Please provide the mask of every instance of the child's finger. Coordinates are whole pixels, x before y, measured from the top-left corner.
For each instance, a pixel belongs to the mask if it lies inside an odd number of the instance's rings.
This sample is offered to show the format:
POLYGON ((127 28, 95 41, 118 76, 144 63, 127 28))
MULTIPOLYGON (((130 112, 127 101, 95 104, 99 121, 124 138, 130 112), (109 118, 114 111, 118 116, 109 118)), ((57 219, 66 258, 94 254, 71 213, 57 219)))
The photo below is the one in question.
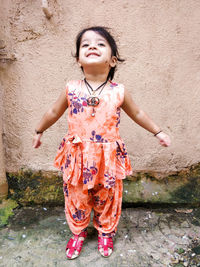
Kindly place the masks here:
POLYGON ((33 143, 32 144, 33 148, 38 148, 41 144, 40 137, 38 138, 39 137, 34 137, 33 139, 33 143))
POLYGON ((39 141, 33 145, 34 148, 38 148, 41 144, 41 142, 39 141))
POLYGON ((35 141, 34 146, 34 148, 37 148, 38 146, 38 141, 35 141))
POLYGON ((167 144, 163 142, 160 142, 161 145, 165 147, 167 147, 167 144))
POLYGON ((163 146, 167 147, 170 146, 170 141, 168 140, 160 140, 160 144, 163 146))
POLYGON ((32 146, 34 147, 32 148, 37 148, 38 146, 38 145, 37 141, 34 141, 32 146))

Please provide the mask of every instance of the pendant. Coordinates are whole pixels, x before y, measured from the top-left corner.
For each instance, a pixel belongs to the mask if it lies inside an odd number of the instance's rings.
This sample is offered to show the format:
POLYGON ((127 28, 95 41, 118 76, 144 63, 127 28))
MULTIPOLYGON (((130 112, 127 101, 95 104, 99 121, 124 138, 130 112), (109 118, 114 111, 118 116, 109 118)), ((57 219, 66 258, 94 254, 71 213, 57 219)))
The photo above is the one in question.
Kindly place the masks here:
POLYGON ((99 98, 94 96, 90 96, 92 97, 87 98, 87 104, 90 106, 97 106, 100 102, 99 98))
POLYGON ((95 117, 95 110, 93 106, 93 110, 91 114, 92 117, 95 117))

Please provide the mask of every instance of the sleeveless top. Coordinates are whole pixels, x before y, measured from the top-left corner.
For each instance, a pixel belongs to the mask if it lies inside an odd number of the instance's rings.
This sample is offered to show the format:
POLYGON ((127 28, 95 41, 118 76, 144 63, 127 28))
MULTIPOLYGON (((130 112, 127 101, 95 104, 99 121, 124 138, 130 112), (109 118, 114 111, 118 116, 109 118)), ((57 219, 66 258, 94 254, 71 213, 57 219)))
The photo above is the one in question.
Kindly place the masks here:
POLYGON ((123 102, 124 96, 124 85, 110 82, 109 87, 104 89, 99 96, 100 102, 98 106, 94 107, 95 111, 95 116, 92 116, 93 111, 93 107, 87 104, 87 98, 91 95, 82 89, 84 81, 82 80, 68 82, 66 86, 66 93, 68 100, 68 133, 63 139, 60 145, 53 165, 62 171, 64 183, 69 183, 75 186, 80 183, 83 183, 83 190, 89 190, 98 184, 102 184, 107 188, 114 187, 116 179, 124 179, 128 175, 132 175, 132 170, 126 148, 119 134, 120 114, 120 107, 123 102))

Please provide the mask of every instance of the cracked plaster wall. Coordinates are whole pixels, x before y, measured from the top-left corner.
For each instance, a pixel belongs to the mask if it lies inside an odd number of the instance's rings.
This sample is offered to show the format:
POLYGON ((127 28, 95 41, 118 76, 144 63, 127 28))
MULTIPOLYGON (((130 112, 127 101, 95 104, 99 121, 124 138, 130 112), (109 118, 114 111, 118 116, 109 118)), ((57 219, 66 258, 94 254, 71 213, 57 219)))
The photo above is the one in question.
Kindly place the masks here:
POLYGON ((199 103, 200 95, 200 2, 196 0, 169 1, 161 0, 150 1, 92 0, 73 1, 49 0, 49 6, 54 16, 48 21, 41 10, 41 1, 19 0, 1 0, 0 20, 3 22, 0 27, 1 39, 5 40, 7 50, 15 54, 16 60, 0 69, 3 104, 3 138, 7 172, 14 172, 23 167, 32 169, 53 170, 53 161, 59 144, 67 129, 66 114, 44 134, 42 148, 35 150, 31 147, 32 137, 36 123, 51 104, 56 99, 68 80, 82 78, 82 74, 71 54, 75 51, 75 36, 82 28, 94 25, 109 26, 118 43, 121 57, 126 59, 125 63, 119 65, 115 80, 124 83, 131 93, 136 103, 150 115, 172 138, 172 146, 168 149, 159 146, 157 140, 150 134, 134 123, 122 112, 121 127, 121 134, 126 143, 132 162, 133 170, 138 171, 143 170, 147 171, 168 172, 180 170, 195 163, 199 162, 200 150, 199 134, 200 130, 200 107, 199 103))

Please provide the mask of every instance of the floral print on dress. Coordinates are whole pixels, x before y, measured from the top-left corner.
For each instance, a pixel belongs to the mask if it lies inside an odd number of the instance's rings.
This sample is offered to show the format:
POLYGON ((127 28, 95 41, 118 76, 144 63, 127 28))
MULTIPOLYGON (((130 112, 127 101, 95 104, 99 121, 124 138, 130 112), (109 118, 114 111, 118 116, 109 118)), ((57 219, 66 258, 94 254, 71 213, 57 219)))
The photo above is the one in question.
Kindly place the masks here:
POLYGON ((70 166, 71 162, 71 154, 69 153, 70 154, 66 154, 66 155, 65 165, 63 166, 62 164, 61 168, 61 170, 63 173, 65 168, 66 169, 70 166))
POLYGON ((64 193, 66 196, 67 198, 69 194, 68 191, 68 187, 66 183, 64 183, 63 188, 64 193))
POLYGON ((105 204, 106 200, 101 200, 99 196, 94 196, 94 201, 97 206, 101 206, 105 204))
MULTIPOLYGON (((97 165, 93 162, 93 165, 89 167, 87 166, 88 167, 83 167, 83 179, 84 177, 83 183, 86 184, 90 181, 92 181, 93 177, 93 176, 97 174, 98 170, 95 166, 97 165)), ((88 165, 88 162, 87 163, 88 165)))
POLYGON ((101 214, 100 213, 96 213, 94 216, 95 221, 98 225, 101 229, 102 227, 102 226, 99 218, 101 214))
POLYGON ((67 154, 66 157, 67 157, 65 163, 65 169, 68 168, 71 162, 71 154, 67 154))
POLYGON ((63 139, 59 146, 59 150, 64 147, 66 139, 64 137, 63 139))
POLYGON ((83 169, 83 183, 86 184, 90 181, 92 180, 92 175, 89 169, 85 167, 83 169))
POLYGON ((102 138, 102 136, 98 134, 95 134, 97 133, 93 130, 91 133, 92 137, 90 137, 90 140, 94 142, 102 142, 100 143, 106 142, 104 143, 108 142, 106 139, 102 138))
POLYGON ((115 186, 115 182, 116 178, 112 175, 107 172, 108 173, 104 174, 105 179, 106 177, 106 181, 107 185, 106 188, 110 188, 115 186))
POLYGON ((76 207, 76 210, 74 214, 72 216, 76 221, 80 221, 84 219, 86 215, 85 216, 85 211, 83 210, 78 210, 76 207))
POLYGON ((118 107, 116 111, 117 116, 117 120, 116 127, 119 127, 120 121, 120 107, 118 107))
POLYGON ((74 93, 76 92, 71 92, 73 93, 68 93, 68 94, 70 101, 70 113, 71 115, 76 114, 80 112, 83 112, 84 111, 84 107, 87 107, 87 101, 86 97, 80 97, 79 98, 80 94, 78 96, 74 93))
POLYGON ((124 142, 123 144, 122 142, 122 146, 121 148, 119 144, 116 140, 117 146, 116 153, 117 157, 121 157, 119 158, 124 159, 127 157, 127 152, 125 146, 124 142))

